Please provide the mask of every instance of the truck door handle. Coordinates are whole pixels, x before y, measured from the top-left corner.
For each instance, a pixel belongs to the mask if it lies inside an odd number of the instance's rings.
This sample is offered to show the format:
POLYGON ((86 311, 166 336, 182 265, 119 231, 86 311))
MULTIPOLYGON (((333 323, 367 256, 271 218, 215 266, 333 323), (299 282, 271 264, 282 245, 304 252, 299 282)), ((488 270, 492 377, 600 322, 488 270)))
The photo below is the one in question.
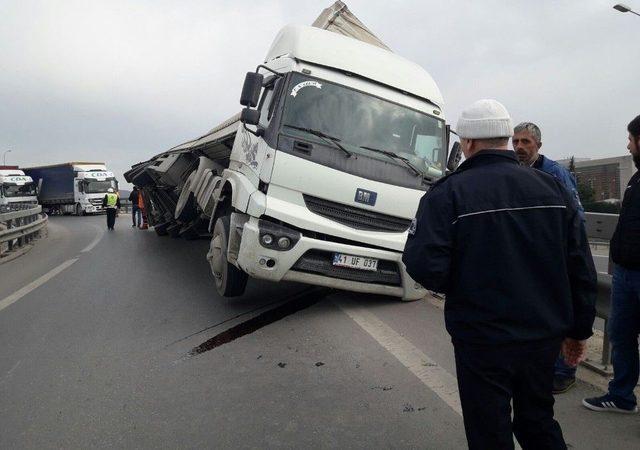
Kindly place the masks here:
POLYGON ((297 151, 305 154, 310 155, 313 147, 312 144, 306 143, 307 142, 294 141, 293 147, 295 151, 297 151))

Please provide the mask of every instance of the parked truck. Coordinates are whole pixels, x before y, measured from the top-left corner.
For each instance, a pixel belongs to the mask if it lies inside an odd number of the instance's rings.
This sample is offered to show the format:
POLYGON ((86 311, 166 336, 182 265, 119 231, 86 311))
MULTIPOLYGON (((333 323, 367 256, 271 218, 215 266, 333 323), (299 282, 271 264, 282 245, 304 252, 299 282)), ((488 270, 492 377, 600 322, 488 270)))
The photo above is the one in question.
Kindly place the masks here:
POLYGON ((201 235, 197 230, 205 227, 212 237, 207 255, 219 294, 226 296, 242 295, 249 276, 277 282, 284 280, 415 300, 427 292, 407 274, 401 258, 409 227, 421 197, 459 158, 458 148, 448 156, 449 130, 445 123, 442 95, 432 77, 421 67, 393 53, 369 35, 362 39, 360 33, 370 34, 364 25, 330 30, 342 21, 351 24, 358 20, 338 1, 323 22, 321 15, 314 27, 288 26, 280 31, 263 61, 245 77, 240 103, 246 108, 202 136, 134 166, 124 177, 142 188, 149 218, 158 233, 201 235))
POLYGON ((31 177, 26 174, 16 166, 0 166, 0 205, 8 205, 14 203, 37 203, 36 186, 31 177))
POLYGON ((55 165, 25 168, 24 172, 34 180, 38 187, 38 200, 45 210, 53 213, 82 215, 87 214, 103 212, 102 201, 108 188, 118 189, 118 183, 112 172, 108 171, 104 162, 69 162, 55 165))

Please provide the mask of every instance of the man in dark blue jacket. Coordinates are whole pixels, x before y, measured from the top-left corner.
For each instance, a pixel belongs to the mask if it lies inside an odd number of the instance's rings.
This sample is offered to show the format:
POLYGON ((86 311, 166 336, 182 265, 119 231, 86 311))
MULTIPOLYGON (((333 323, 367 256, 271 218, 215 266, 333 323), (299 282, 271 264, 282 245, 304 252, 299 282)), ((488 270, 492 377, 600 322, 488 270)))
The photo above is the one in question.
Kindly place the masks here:
MULTIPOLYGON (((584 211, 579 198, 575 177, 570 171, 553 160, 539 153, 542 143, 541 129, 535 124, 530 122, 523 122, 514 127, 514 134, 512 138, 513 148, 521 164, 526 165, 550 174, 557 178, 573 196, 577 204, 579 212, 584 221, 584 211)), ((575 383, 576 367, 572 367, 565 363, 563 356, 560 354, 555 363, 555 370, 553 384, 553 394, 559 394, 568 391, 575 383)))
POLYGON ((562 345, 567 363, 575 365, 583 358, 595 315, 596 274, 580 215, 571 195, 556 178, 543 172, 519 165, 516 155, 506 147, 513 131, 510 117, 504 106, 494 100, 480 100, 462 112, 457 128, 466 159, 456 172, 438 181, 422 199, 406 245, 403 260, 411 277, 428 289, 446 294, 445 319, 454 347, 458 382, 467 438, 471 449, 513 449, 513 432, 523 448, 566 449, 559 424, 553 418, 552 380, 555 360, 562 345), (514 409, 512 423, 510 402, 514 409))

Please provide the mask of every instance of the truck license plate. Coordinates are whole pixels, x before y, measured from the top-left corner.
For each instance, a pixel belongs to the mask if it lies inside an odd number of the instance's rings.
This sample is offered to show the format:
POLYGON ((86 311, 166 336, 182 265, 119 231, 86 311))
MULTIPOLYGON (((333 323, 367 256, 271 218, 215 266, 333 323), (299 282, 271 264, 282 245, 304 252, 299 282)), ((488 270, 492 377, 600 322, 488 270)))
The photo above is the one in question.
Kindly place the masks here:
POLYGON ((352 268, 363 270, 376 271, 377 269, 378 260, 377 259, 345 254, 339 253, 334 253, 333 264, 335 266, 347 267, 352 268))

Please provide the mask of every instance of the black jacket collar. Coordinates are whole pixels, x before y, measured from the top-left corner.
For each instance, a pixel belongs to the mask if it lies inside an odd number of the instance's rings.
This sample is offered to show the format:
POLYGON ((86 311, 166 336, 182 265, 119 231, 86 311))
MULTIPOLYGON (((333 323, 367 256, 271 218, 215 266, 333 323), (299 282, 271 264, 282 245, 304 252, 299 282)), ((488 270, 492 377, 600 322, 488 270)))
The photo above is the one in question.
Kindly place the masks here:
POLYGON ((466 170, 475 167, 483 166, 488 164, 501 163, 505 163, 520 164, 514 151, 508 150, 494 150, 488 149, 486 150, 482 150, 463 162, 459 167, 456 172, 466 170))

